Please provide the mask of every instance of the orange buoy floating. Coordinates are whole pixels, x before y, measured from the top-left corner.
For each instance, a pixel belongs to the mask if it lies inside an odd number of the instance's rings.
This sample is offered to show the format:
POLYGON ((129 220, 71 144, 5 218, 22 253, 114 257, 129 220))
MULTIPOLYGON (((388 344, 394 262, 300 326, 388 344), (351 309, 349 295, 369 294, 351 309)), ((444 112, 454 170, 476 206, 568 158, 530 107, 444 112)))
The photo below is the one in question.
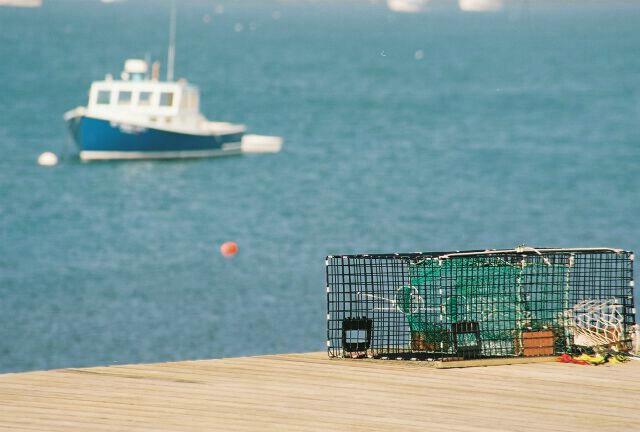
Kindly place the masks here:
POLYGON ((223 256, 227 257, 231 257, 235 255, 238 251, 238 247, 236 243, 231 241, 230 241, 223 243, 220 248, 220 251, 223 256))

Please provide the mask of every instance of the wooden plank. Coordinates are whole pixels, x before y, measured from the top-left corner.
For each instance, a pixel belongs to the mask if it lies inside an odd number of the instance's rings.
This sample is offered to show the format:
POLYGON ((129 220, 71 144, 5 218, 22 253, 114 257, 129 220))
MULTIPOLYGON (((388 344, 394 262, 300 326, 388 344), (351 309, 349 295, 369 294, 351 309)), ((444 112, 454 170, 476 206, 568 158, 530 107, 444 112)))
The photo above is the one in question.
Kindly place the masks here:
POLYGON ((515 357, 501 358, 481 359, 477 359, 454 361, 437 361, 433 362, 435 367, 440 369, 455 368, 478 367, 511 365, 516 364, 521 364, 540 363, 557 361, 557 356, 542 356, 538 357, 515 357))
POLYGON ((228 431, 387 431, 392 430, 419 431, 440 429, 454 431, 572 430, 581 428, 601 431, 636 430, 640 424, 640 411, 636 409, 640 396, 640 362, 598 367, 556 363, 517 364, 506 366, 438 370, 419 361, 329 360, 325 352, 214 360, 72 369, 0 375, 0 431, 185 431, 221 430, 228 431))

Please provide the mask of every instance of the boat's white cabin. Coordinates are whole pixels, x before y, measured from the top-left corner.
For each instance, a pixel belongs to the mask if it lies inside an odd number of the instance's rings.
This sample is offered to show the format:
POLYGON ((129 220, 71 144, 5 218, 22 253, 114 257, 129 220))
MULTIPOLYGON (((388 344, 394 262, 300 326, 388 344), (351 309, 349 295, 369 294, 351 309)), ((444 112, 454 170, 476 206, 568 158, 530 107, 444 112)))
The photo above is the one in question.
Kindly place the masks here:
POLYGON ((109 75, 102 81, 96 81, 91 85, 87 107, 78 107, 65 113, 64 119, 68 121, 85 116, 97 118, 115 123, 123 123, 143 127, 162 129, 176 132, 208 135, 245 133, 246 129, 244 125, 215 121, 208 121, 199 111, 199 92, 197 87, 190 84, 185 80, 171 81, 159 81, 159 65, 155 62, 150 75, 146 61, 135 59, 130 59, 125 62, 125 67, 120 80, 115 80, 109 75))
POLYGON ((115 80, 109 75, 102 81, 96 81, 91 85, 87 109, 90 114, 112 117, 125 116, 129 118, 135 117, 150 122, 169 123, 176 121, 181 123, 197 121, 202 119, 199 113, 199 92, 197 88, 183 80, 172 82, 158 81, 158 68, 154 67, 153 73, 149 75, 147 63, 143 60, 131 59, 125 62, 125 68, 121 75, 121 80, 115 80))

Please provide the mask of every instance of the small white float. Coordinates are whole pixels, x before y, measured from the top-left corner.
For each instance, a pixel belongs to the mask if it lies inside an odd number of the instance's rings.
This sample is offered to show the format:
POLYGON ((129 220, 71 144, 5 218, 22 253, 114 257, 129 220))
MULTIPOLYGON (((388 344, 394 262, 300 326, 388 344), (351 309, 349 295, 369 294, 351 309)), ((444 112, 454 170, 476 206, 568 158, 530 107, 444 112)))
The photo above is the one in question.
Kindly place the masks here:
POLYGON ((41 154, 40 154, 37 161, 39 165, 44 166, 53 166, 57 165, 58 161, 58 159, 57 155, 51 152, 45 152, 41 154))

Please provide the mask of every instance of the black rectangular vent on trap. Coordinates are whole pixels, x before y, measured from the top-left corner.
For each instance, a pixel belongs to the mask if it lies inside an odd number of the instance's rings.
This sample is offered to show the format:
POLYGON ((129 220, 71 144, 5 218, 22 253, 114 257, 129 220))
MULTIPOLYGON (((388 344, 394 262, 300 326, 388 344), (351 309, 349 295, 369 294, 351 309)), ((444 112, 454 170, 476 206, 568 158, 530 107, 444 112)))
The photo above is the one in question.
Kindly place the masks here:
POLYGON ((345 318, 342 322, 342 344, 344 351, 351 353, 358 352, 362 352, 368 350, 371 344, 373 323, 371 319, 364 317, 358 318, 345 318))
POLYGON ((469 358, 477 358, 481 356, 481 350, 482 352, 480 331, 478 322, 460 322, 452 324, 452 336, 456 355, 466 359, 469 358))

